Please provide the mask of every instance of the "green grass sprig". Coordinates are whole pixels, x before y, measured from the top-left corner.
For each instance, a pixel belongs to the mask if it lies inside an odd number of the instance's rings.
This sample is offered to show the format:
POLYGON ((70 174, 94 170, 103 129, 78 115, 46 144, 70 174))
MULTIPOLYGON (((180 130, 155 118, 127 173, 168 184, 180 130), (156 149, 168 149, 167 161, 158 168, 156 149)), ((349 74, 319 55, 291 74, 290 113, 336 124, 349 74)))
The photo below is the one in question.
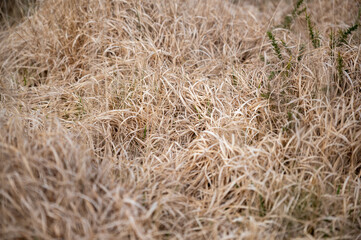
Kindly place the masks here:
POLYGON ((340 80, 342 79, 344 66, 343 57, 342 57, 340 52, 338 52, 337 59, 336 58, 337 64, 337 68, 338 76, 340 80))
POLYGON ((304 1, 305 0, 298 0, 291 14, 289 14, 286 16, 285 17, 282 24, 282 27, 286 29, 290 29, 291 25, 296 17, 303 13, 302 12, 306 11, 306 8, 300 9, 301 6, 304 1))
POLYGON ((355 23, 355 24, 348 28, 342 31, 342 29, 339 33, 339 37, 337 41, 337 46, 342 46, 340 45, 345 44, 347 43, 347 39, 351 34, 353 32, 357 30, 359 26, 359 23, 355 23))
POLYGON ((271 44, 273 47, 275 53, 277 57, 281 60, 283 60, 282 53, 281 55, 281 50, 277 42, 277 41, 271 31, 267 31, 267 35, 271 42, 271 44))
POLYGON ((320 47, 320 42, 319 35, 318 31, 314 29, 313 23, 311 21, 310 15, 307 14, 307 12, 306 12, 306 16, 307 26, 309 31, 309 35, 312 42, 313 47, 316 48, 320 47))

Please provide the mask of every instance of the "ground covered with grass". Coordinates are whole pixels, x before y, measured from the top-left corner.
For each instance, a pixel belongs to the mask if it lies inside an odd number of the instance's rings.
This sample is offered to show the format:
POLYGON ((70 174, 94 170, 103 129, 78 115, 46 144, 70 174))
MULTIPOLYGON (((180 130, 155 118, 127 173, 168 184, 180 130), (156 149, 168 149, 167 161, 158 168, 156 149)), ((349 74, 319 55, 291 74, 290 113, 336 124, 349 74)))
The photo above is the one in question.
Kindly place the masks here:
POLYGON ((361 239, 361 57, 360 2, 351 0, 292 1, 288 0, 257 1, 191 0, 131 0, 29 1, 16 0, 13 6, 2 6, 0 42, 0 237, 4 239, 277 239, 304 238, 361 239))

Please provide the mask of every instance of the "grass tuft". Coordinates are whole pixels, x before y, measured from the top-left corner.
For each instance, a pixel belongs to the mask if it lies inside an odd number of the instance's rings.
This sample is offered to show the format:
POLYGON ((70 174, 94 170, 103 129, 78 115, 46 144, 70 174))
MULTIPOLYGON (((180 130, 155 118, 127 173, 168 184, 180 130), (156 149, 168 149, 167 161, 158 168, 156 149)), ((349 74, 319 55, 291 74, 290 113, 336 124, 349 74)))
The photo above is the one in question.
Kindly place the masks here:
POLYGON ((359 4, 355 1, 335 0, 334 7, 329 0, 307 1, 307 19, 299 15, 306 11, 306 1, 142 0, 49 0, 45 1, 1 0, 0 58, 0 239, 304 239, 309 238, 360 239, 361 139, 361 75, 359 39, 356 28, 359 4), (339 32, 331 26, 351 26, 339 32), (292 9, 284 19, 282 9, 292 9), (277 22, 281 28, 269 26, 269 22, 277 22), (3 7, 4 2, 11 3, 13 7, 3 7))

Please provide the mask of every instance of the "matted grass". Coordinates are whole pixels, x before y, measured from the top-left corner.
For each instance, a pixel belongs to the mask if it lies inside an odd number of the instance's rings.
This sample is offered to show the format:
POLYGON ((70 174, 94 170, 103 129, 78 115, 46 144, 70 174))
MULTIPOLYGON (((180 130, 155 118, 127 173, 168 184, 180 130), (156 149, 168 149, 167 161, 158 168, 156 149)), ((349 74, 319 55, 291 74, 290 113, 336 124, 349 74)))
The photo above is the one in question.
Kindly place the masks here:
POLYGON ((2 14, 0 38, 0 222, 2 239, 273 239, 310 238, 361 239, 361 92, 360 29, 353 30, 340 44, 334 44, 329 36, 332 31, 337 39, 338 30, 345 30, 357 22, 359 2, 350 0, 324 0, 304 2, 297 12, 306 6, 306 11, 292 15, 282 24, 286 15, 293 12, 295 1, 149 0, 91 0, 37 1, 35 6, 25 6, 24 1, 16 0, 17 5, 24 6, 16 15, 2 14))

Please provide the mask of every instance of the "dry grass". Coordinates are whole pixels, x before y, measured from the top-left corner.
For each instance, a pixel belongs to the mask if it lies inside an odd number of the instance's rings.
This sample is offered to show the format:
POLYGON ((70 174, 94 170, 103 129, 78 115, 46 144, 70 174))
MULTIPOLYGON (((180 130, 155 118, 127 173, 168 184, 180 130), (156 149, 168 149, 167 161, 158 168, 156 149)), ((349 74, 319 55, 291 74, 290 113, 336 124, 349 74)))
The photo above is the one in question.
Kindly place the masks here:
POLYGON ((319 33, 321 46, 315 49, 310 41, 304 13, 294 20, 291 30, 277 28, 272 30, 278 42, 282 39, 290 50, 280 45, 283 63, 274 52, 265 32, 281 23, 284 15, 292 11, 293 1, 234 1, 212 0, 204 1, 74 0, 58 1, 38 1, 31 14, 22 13, 16 22, 4 16, 0 36, 0 94, 0 235, 2 239, 267 239, 313 238, 361 239, 361 98, 360 29, 347 39, 347 43, 331 51, 328 33, 351 26, 357 17, 358 2, 350 0, 330 0, 306 1, 307 11, 319 33), (338 65, 337 55, 342 59, 343 68, 338 65))

